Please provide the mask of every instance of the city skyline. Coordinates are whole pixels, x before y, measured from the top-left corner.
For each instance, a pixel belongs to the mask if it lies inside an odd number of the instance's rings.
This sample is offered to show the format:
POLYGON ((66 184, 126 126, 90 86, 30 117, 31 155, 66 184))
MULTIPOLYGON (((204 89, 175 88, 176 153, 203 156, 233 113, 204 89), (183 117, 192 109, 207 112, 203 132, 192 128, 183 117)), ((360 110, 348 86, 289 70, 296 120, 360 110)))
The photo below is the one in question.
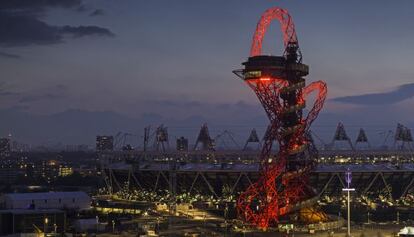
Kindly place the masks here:
POLYGON ((268 0, 249 1, 233 0, 224 1, 164 0, 141 1, 133 0, 2 0, 0 7, 0 236, 225 236, 229 237, 262 236, 407 236, 414 231, 414 109, 414 72, 411 65, 414 32, 410 30, 414 17, 413 0, 390 1, 268 0))
MULTIPOLYGON (((0 114, 10 122, 0 127, 2 135, 12 132, 19 138, 28 134, 13 131, 13 118, 29 117, 33 127, 38 127, 39 123, 47 124, 47 118, 63 116, 75 112, 82 121, 99 120, 100 115, 109 114, 104 127, 97 126, 93 132, 112 132, 105 128, 114 115, 137 121, 137 132, 142 128, 147 120, 162 122, 174 126, 191 123, 195 127, 203 122, 210 122, 214 125, 227 125, 260 126, 266 122, 263 112, 254 96, 230 71, 241 67, 240 62, 246 60, 254 28, 260 14, 266 7, 277 6, 287 8, 295 19, 305 63, 310 66, 309 81, 325 80, 329 88, 327 104, 316 126, 333 126, 341 120, 352 126, 376 125, 377 130, 387 130, 380 127, 394 127, 398 121, 412 127, 414 112, 408 109, 414 105, 413 74, 410 63, 410 56, 413 52, 409 45, 414 40, 414 34, 408 30, 413 17, 413 3, 405 0, 396 5, 386 1, 333 3, 328 1, 315 1, 311 4, 297 1, 260 1, 256 4, 236 1, 216 2, 202 2, 182 1, 171 3, 160 1, 143 2, 129 1, 124 2, 65 0, 52 2, 42 0, 39 5, 24 1, 0 4, 0 17, 24 29, 32 29, 23 34, 8 31, 4 23, 0 25, 0 64, 3 74, 1 83, 0 114), (396 17, 387 17, 390 12, 396 17)), ((282 46, 277 23, 273 23, 265 42, 265 52, 281 54, 282 46)), ((64 126, 49 129, 44 140, 51 139, 55 133, 63 132, 64 126)), ((32 140, 39 136, 35 128, 32 140)), ((67 131, 74 128, 66 125, 67 131)))

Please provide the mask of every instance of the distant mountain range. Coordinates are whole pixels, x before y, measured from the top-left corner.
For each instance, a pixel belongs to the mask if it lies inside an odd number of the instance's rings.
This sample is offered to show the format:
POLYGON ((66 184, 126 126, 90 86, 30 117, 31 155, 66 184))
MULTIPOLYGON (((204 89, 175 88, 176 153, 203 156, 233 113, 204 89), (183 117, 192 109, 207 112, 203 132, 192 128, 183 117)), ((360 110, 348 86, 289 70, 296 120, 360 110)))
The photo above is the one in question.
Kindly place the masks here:
POLYGON ((387 92, 375 93, 370 93, 358 95, 341 97, 334 98, 333 100, 339 102, 358 105, 369 105, 373 106, 377 105, 378 106, 394 104, 402 101, 410 99, 414 97, 414 83, 408 83, 410 84, 405 84, 395 88, 387 92))
MULTIPOLYGON (((138 135, 130 143, 141 144, 144 126, 151 125, 154 131, 156 126, 163 124, 168 127, 171 140, 180 136, 188 137, 193 144, 202 123, 208 123, 211 136, 214 137, 225 130, 230 131, 235 134, 235 139, 242 143, 248 136, 251 129, 256 128, 261 137, 268 123, 264 113, 248 113, 231 117, 214 119, 214 111, 210 112, 211 117, 207 118, 203 116, 191 116, 187 118, 178 120, 164 117, 158 114, 146 114, 137 118, 133 118, 117 113, 109 111, 89 111, 72 109, 49 115, 36 115, 17 109, 5 109, 0 111, 0 136, 6 137, 10 132, 14 140, 25 143, 50 146, 57 143, 77 145, 81 144, 94 145, 96 135, 114 135, 119 132, 130 133, 138 135)), ((398 120, 388 116, 379 117, 374 113, 363 114, 359 113, 338 114, 332 113, 322 113, 316 121, 312 128, 324 141, 329 141, 333 135, 336 125, 339 121, 343 122, 351 138, 355 137, 360 127, 365 127, 369 139, 379 142, 383 139, 380 134, 394 129, 398 120)), ((405 124, 412 127, 413 123, 405 124)))

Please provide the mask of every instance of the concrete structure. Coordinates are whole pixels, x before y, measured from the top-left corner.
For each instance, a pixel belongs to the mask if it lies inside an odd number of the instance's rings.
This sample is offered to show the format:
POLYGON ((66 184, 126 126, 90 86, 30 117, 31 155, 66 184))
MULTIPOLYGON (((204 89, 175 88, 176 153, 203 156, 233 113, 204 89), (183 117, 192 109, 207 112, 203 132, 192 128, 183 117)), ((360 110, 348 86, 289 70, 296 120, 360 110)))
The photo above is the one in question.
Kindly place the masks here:
POLYGON ((0 197, 0 206, 4 209, 73 209, 77 210, 82 209, 90 209, 91 199, 87 194, 83 192, 43 192, 41 193, 11 193, 5 194, 0 197))

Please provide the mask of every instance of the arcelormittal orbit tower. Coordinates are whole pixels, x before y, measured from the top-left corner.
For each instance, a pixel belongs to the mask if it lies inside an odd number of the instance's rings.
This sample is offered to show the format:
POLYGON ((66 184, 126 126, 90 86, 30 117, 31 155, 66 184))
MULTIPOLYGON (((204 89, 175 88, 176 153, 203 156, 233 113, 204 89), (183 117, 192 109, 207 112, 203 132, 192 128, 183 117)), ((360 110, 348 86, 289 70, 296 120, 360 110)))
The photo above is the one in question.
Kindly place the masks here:
POLYGON ((309 134, 310 125, 314 121, 322 107, 326 97, 327 89, 325 82, 319 81, 307 85, 304 78, 308 73, 309 67, 302 63, 302 57, 293 21, 287 10, 275 7, 269 9, 262 15, 255 32, 248 60, 242 64, 244 68, 233 72, 244 80, 255 93, 263 106, 270 121, 266 134, 260 157, 260 178, 239 196, 237 204, 239 217, 260 228, 265 229, 278 223, 281 217, 291 214, 306 211, 312 215, 316 215, 319 221, 324 220, 327 216, 313 208, 317 200, 314 190, 308 184, 309 173, 315 166, 315 160, 317 153, 309 134), (273 20, 279 20, 283 36, 284 49, 283 56, 270 56, 262 54, 262 42, 267 29, 273 20), (306 106, 306 97, 313 92, 317 92, 316 100, 306 115, 303 110, 306 106), (278 143, 278 149, 272 149, 273 143, 278 143))

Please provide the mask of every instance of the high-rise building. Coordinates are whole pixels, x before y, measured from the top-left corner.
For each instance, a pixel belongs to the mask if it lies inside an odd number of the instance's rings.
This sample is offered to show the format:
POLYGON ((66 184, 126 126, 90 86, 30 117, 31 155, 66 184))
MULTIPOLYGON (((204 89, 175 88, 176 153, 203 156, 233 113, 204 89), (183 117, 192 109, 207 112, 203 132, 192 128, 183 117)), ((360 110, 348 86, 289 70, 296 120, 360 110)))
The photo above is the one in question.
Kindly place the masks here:
POLYGON ((61 164, 60 166, 59 164, 59 169, 58 176, 63 177, 68 176, 73 174, 73 168, 67 165, 61 164))
POLYGON ((113 136, 97 136, 96 139, 96 151, 112 151, 114 147, 114 141, 113 136))
POLYGON ((11 153, 10 139, 8 138, 0 138, 0 157, 9 157, 11 153))
POLYGON ((181 137, 177 139, 176 143, 176 147, 177 151, 187 151, 188 149, 188 139, 185 138, 185 137, 181 137))

